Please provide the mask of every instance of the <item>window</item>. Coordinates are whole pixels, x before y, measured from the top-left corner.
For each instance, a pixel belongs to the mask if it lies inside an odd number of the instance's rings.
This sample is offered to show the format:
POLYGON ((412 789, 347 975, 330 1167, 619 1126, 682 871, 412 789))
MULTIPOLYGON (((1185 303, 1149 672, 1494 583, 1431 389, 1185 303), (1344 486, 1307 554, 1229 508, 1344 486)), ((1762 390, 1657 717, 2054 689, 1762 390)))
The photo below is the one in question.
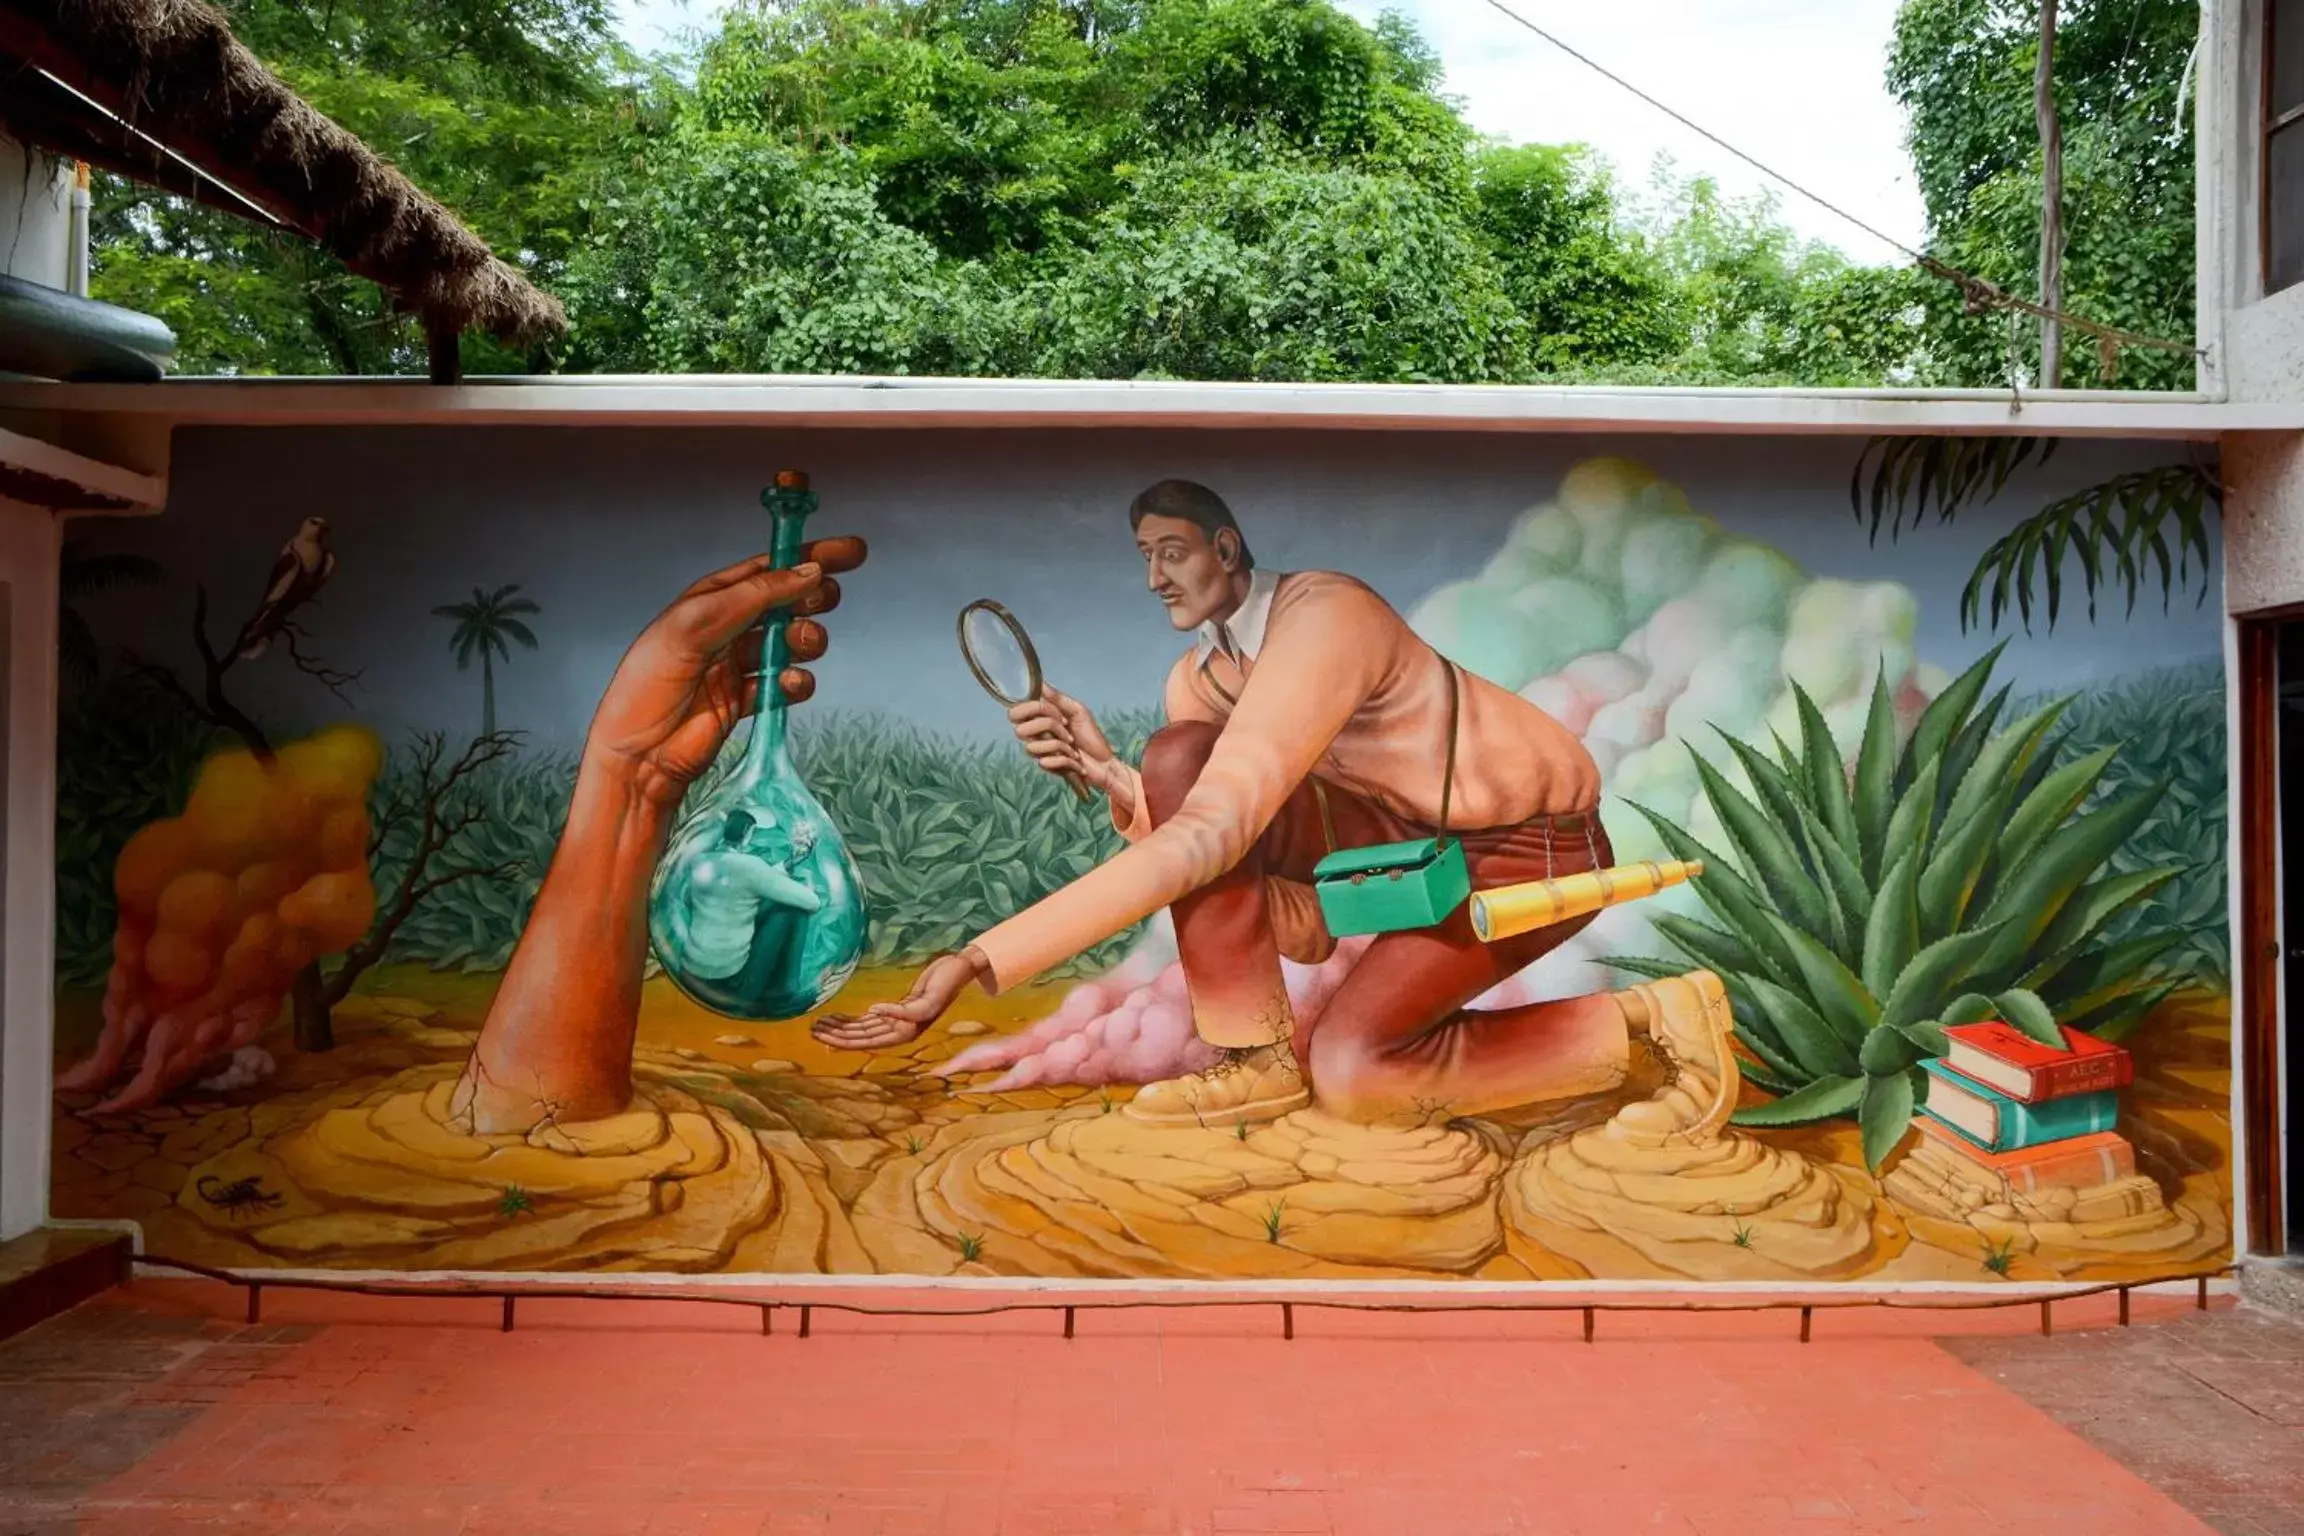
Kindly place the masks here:
POLYGON ((2265 0, 2266 29, 2263 86, 2262 203, 2264 288, 2269 295, 2304 281, 2304 0, 2265 0))

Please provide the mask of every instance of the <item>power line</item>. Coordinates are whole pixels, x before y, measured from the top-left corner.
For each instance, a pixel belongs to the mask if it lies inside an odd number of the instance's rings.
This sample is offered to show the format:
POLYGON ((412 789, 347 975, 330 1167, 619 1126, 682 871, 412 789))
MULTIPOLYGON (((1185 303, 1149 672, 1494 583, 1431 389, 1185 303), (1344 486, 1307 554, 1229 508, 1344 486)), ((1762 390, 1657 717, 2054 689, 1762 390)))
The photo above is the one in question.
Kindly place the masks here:
POLYGON ((2135 332, 2041 305, 1916 249, 1752 155, 1594 59, 1499 0, 1481 0, 1486 5, 1582 65, 1785 188, 1911 259, 1923 270, 1958 287, 1972 313, 1995 309, 2019 311, 2043 320, 2052 319, 2096 339, 2107 376, 2115 349, 2126 345, 2203 356, 2197 344, 2135 332))

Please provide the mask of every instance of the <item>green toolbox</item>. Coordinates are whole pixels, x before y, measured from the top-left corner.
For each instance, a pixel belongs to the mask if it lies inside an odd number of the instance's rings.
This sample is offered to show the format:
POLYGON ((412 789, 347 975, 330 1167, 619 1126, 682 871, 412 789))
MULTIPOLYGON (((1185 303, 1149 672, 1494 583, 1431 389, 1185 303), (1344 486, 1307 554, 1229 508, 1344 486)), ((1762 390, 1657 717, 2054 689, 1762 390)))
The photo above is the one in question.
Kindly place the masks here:
POLYGON ((1437 836, 1338 851, 1324 789, 1314 780, 1330 851, 1314 868, 1314 887, 1328 930, 1335 938, 1429 928, 1443 923, 1467 901, 1472 886, 1462 841, 1449 835, 1447 827, 1460 704, 1455 664, 1443 660, 1449 684, 1449 726, 1437 836))

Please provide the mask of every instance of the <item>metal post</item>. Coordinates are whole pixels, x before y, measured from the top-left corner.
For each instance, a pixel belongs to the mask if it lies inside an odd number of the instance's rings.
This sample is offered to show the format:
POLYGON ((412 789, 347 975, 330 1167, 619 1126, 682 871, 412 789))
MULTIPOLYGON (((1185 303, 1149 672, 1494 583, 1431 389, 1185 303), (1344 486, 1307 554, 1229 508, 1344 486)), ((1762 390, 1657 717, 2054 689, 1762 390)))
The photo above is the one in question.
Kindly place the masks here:
POLYGON ((805 1339, 811 1336, 812 1310, 808 1305, 802 1305, 800 1309, 800 1318, 799 1337, 805 1339))
POLYGON ((1595 1322, 1595 1308, 1586 1305, 1582 1310, 1583 1316, 1583 1341, 1590 1344, 1594 1340, 1595 1322))
POLYGON ((2125 1327, 2130 1325, 2130 1288, 2124 1285, 2118 1288, 2118 1317, 2119 1325, 2125 1327))
POLYGON ((508 1293, 502 1297, 501 1320, 501 1331, 505 1333, 513 1332, 515 1324, 515 1297, 508 1293))
POLYGON ((2048 1298, 2043 1298, 2040 1303, 2040 1331, 2043 1337, 2052 1335, 2052 1300, 2048 1298))
POLYGON ((2204 1274, 2197 1279, 2197 1290, 2196 1309, 2203 1311, 2208 1310, 2209 1282, 2209 1277, 2204 1274))
POLYGON ((248 1300, 246 1312, 246 1323, 252 1326, 260 1321, 262 1285, 251 1282, 248 1286, 248 1300))
POLYGON ((1811 1341, 1812 1331, 1812 1316, 1813 1308, 1807 1304, 1800 1307, 1800 1341, 1804 1344, 1811 1341))
POLYGON ((774 1308, 773 1304, 762 1304, 760 1308, 761 1320, 761 1332, 763 1336, 769 1336, 773 1334, 773 1316, 774 1308))
POLYGON ((1069 1340, 1075 1337, 1075 1307, 1068 1305, 1063 1308, 1063 1335, 1065 1339, 1069 1340))
POLYGON ((1293 1313, 1292 1303, 1284 1301, 1281 1305, 1283 1317, 1283 1334, 1284 1340, 1292 1340, 1294 1336, 1293 1313))

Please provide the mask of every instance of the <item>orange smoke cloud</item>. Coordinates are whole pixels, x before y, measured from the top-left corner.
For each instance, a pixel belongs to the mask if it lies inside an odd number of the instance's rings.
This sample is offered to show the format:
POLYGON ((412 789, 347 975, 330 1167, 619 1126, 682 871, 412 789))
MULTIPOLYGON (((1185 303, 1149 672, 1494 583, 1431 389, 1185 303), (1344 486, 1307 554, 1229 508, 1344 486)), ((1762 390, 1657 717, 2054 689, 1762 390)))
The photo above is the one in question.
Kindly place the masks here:
POLYGON ((145 826, 124 846, 113 872, 118 913, 102 1040, 96 1056, 66 1076, 63 1086, 87 1088, 105 1084, 140 1040, 145 1054, 135 1080, 104 1108, 151 1102, 218 1055, 251 1043, 276 1014, 298 971, 316 958, 354 945, 374 920, 375 896, 369 870, 367 797, 384 760, 382 744, 371 732, 346 725, 286 746, 270 764, 241 749, 219 753, 204 764, 183 814, 145 826))

